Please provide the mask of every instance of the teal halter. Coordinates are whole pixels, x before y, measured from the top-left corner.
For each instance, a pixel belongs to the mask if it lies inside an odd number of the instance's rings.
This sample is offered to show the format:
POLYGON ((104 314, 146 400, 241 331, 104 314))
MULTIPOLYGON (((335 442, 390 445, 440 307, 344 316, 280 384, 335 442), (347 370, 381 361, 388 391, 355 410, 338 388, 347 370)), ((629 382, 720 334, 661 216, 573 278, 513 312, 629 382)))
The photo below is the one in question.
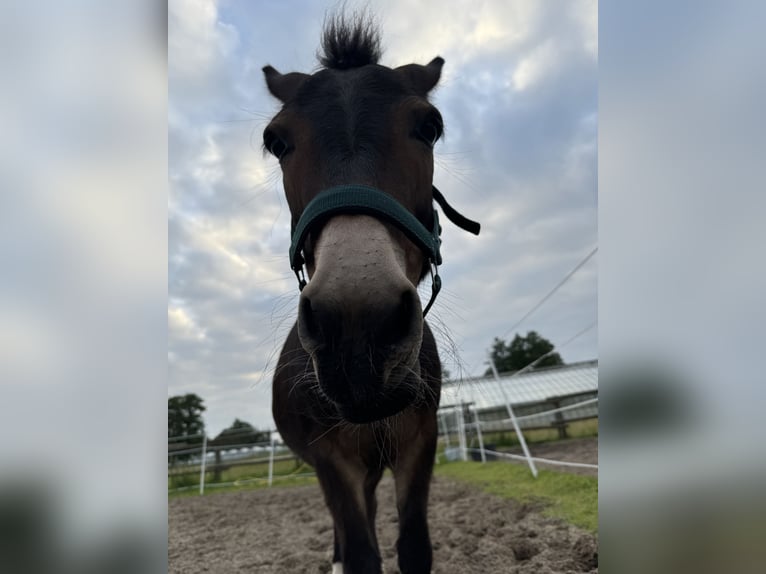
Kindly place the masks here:
MULTIPOLYGON (((360 185, 340 185, 320 192, 306 207, 293 231, 289 254, 291 267, 298 278, 300 291, 307 285, 303 269, 305 260, 302 254, 305 241, 311 229, 337 214, 360 214, 369 215, 388 221, 399 229, 422 250, 429 260, 432 276, 432 292, 431 297, 423 313, 424 318, 441 288, 441 279, 438 274, 438 266, 443 262, 440 251, 441 241, 441 228, 437 211, 433 208, 433 226, 430 231, 411 213, 390 195, 376 188, 360 185)), ((480 230, 480 224, 464 217, 449 205, 437 188, 433 187, 433 197, 442 208, 446 216, 455 224, 468 232, 478 235, 480 230)))

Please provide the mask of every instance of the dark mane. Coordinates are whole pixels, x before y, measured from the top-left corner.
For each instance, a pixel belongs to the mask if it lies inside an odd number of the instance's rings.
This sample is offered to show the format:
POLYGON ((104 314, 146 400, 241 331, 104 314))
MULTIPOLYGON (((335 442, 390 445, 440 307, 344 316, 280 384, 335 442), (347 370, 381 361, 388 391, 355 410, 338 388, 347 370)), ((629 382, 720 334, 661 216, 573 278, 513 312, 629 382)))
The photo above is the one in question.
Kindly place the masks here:
POLYGON ((373 19, 364 12, 346 16, 341 12, 327 18, 325 22, 321 40, 321 47, 322 53, 318 54, 319 63, 326 68, 342 70, 359 67, 370 64, 377 64, 382 54, 379 31, 373 19))

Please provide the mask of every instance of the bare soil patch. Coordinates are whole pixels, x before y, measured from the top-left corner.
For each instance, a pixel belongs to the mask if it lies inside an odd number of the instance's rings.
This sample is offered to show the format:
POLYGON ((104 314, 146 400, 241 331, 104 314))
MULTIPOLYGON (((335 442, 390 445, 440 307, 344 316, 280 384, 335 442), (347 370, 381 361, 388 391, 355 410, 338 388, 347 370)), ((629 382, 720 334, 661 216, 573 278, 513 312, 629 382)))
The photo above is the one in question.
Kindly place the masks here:
MULTIPOLYGON (((303 574, 328 574, 331 569, 332 547, 332 524, 318 485, 212 494, 204 497, 177 497, 169 500, 169 535, 168 548, 169 572, 180 574, 212 573, 303 574)), ((537 507, 489 495, 472 486, 437 477, 432 483, 429 516, 434 553, 433 574, 499 573, 525 574, 594 573, 598 571, 598 541, 592 534, 558 520, 545 517, 537 507)), ((397 521, 392 480, 387 475, 378 488, 378 533, 385 573, 397 573, 395 545, 397 533, 397 521)))
MULTIPOLYGON (((590 437, 586 438, 578 438, 542 443, 528 444, 531 456, 552 460, 592 464, 598 465, 598 438, 590 437)), ((563 466, 537 462, 536 467, 582 475, 591 476, 598 476, 597 469, 563 466)), ((523 455, 523 451, 520 446, 500 449, 500 451, 514 454, 523 455)), ((514 463, 527 465, 525 461, 513 461, 514 463)))

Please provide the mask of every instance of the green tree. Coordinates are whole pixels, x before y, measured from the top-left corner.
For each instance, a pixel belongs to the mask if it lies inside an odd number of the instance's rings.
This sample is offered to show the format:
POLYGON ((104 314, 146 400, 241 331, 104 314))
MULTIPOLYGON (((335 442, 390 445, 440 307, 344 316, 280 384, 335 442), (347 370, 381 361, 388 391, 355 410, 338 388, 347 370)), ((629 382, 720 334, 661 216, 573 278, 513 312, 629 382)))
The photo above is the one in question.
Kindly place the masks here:
POLYGON ((247 422, 235 419, 232 425, 219 433, 209 444, 219 446, 245 444, 265 442, 270 441, 270 435, 269 431, 262 431, 257 429, 247 422))
POLYGON ((168 437, 189 437, 186 442, 195 444, 202 442, 202 434, 204 431, 204 423, 202 419, 202 414, 206 409, 203 403, 203 399, 192 393, 187 395, 168 397, 168 437))
MULTIPOLYGON (((495 337, 490 353, 492 359, 499 373, 511 372, 520 370, 554 349, 554 345, 535 331, 530 331, 523 337, 517 334, 509 344, 499 338, 495 337)), ((552 353, 536 364, 534 368, 539 368, 559 365, 563 365, 564 361, 558 353, 552 353)), ((491 375, 493 371, 489 367, 484 375, 491 375)))
POLYGON ((180 396, 168 397, 168 438, 174 438, 168 442, 168 465, 176 465, 179 461, 189 460, 193 454, 186 452, 191 448, 203 443, 204 423, 201 415, 206 409, 201 398, 195 394, 188 394, 180 396))

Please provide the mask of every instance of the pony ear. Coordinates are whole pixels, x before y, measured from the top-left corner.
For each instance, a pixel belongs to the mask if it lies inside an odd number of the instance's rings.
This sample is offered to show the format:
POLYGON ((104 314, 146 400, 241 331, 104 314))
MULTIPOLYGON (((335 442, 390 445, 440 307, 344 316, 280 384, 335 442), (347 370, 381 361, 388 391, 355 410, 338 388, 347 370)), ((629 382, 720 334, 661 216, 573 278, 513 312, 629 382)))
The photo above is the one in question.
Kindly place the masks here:
POLYGON ((262 69, 265 76, 267 86, 271 94, 284 103, 292 99, 296 94, 298 90, 303 83, 310 75, 297 72, 282 74, 268 64, 262 69))
POLYGON ((394 70, 403 77, 415 90, 420 95, 425 96, 430 92, 439 81, 444 60, 440 57, 436 57, 428 65, 410 64, 398 67, 394 70))

